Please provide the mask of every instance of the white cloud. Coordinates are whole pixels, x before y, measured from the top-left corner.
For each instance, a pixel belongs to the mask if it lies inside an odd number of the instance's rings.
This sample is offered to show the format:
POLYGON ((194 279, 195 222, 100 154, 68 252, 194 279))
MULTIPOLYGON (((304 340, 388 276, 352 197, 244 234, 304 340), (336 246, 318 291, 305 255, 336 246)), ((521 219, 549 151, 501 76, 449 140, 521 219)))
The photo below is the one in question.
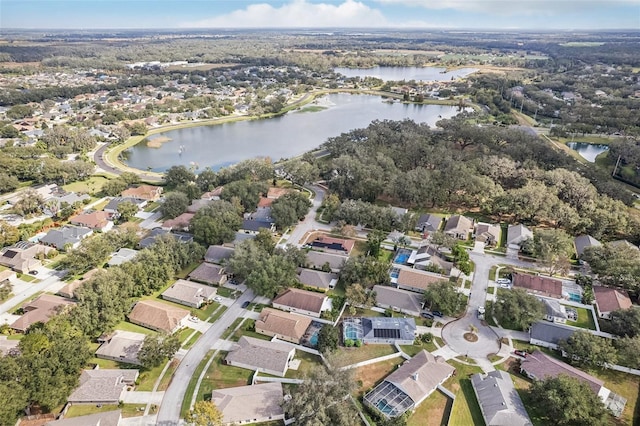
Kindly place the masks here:
POLYGON ((390 5, 401 5, 441 10, 446 9, 469 12, 482 12, 494 15, 529 15, 533 14, 544 15, 556 15, 560 13, 579 13, 589 10, 607 8, 618 6, 640 6, 640 0, 374 0, 378 3, 390 5))
POLYGON ((266 3, 248 5, 245 9, 240 9, 227 14, 212 17, 193 22, 182 23, 180 27, 233 28, 307 28, 330 27, 375 27, 388 26, 389 24, 381 12, 355 0, 344 0, 341 4, 311 3, 305 0, 294 0, 277 8, 266 3))

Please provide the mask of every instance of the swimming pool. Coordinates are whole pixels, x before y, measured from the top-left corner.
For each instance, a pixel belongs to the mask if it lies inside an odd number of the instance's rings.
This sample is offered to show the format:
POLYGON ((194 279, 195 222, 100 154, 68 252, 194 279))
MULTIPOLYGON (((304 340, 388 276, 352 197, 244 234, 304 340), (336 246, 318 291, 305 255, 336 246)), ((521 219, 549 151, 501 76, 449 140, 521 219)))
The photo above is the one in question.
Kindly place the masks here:
POLYGON ((316 347, 318 343, 319 331, 317 331, 313 333, 313 335, 309 338, 309 342, 312 346, 316 347))
POLYGON ((349 339, 356 340, 360 338, 359 334, 359 330, 355 327, 350 325, 345 325, 344 334, 344 338, 349 339))
POLYGON ((393 263, 400 264, 406 264, 410 256, 410 254, 404 253, 400 253, 396 255, 396 256, 393 263))
POLYGON ((388 415, 394 412, 394 407, 387 403, 386 399, 382 399, 377 402, 376 407, 383 413, 388 415))
POLYGON ((391 279, 392 278, 398 278, 399 276, 399 272, 400 272, 399 268, 392 268, 390 272, 391 279))

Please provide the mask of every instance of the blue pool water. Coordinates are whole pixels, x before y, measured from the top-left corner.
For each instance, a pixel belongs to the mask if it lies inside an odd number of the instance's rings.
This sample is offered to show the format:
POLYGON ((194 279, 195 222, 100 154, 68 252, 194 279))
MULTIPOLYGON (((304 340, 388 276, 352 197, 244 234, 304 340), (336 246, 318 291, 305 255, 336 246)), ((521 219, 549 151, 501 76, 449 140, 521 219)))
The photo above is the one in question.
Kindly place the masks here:
POLYGON ((317 331, 310 337, 309 341, 311 345, 316 346, 317 346, 318 342, 318 339, 319 331, 317 331))
POLYGON ((399 274, 399 269, 397 268, 393 268, 390 273, 390 276, 393 278, 398 278, 399 274))
POLYGON ((359 339, 358 332, 359 331, 355 328, 347 325, 345 330, 344 333, 344 334, 347 339, 351 339, 354 340, 359 339))
POLYGON ((406 263, 410 256, 410 254, 404 253, 399 253, 395 258, 393 263, 400 264, 406 264, 406 263))
POLYGON ((390 405, 388 403, 385 399, 381 399, 376 405, 376 406, 382 413, 387 414, 391 414, 393 411, 393 407, 390 405))

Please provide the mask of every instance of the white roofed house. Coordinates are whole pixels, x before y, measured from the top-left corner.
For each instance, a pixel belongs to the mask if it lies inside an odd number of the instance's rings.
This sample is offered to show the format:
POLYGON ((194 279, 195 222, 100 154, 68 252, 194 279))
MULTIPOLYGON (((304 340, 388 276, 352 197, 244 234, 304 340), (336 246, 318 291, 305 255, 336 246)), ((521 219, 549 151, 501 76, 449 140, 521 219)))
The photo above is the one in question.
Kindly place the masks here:
POLYGON ((515 388, 512 380, 509 374, 503 371, 495 370, 485 375, 478 373, 471 376, 471 383, 482 413, 486 426, 531 426, 532 423, 521 399, 515 388))
POLYGON ((207 285, 181 279, 179 279, 162 293, 162 298, 166 300, 170 301, 194 308, 199 308, 203 305, 211 301, 217 292, 216 288, 207 285))
POLYGON ((282 406, 284 402, 284 398, 282 384, 278 382, 267 383, 213 390, 211 394, 211 400, 221 412, 223 416, 223 425, 230 425, 268 422, 279 420, 284 420, 284 410, 282 406))
POLYGON ((511 248, 520 250, 521 245, 525 240, 529 239, 533 239, 533 232, 525 226, 521 224, 511 225, 508 227, 506 244, 511 248))

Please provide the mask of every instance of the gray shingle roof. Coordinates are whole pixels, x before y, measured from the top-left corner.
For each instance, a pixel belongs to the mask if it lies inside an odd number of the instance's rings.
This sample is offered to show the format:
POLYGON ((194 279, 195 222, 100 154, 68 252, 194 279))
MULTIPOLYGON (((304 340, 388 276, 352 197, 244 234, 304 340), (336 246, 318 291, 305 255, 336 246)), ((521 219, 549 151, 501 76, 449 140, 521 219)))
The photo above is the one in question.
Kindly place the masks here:
POLYGON ((93 232, 91 229, 84 227, 66 226, 58 229, 50 229, 46 235, 39 240, 43 243, 54 246, 60 250, 64 249, 67 244, 74 244, 93 232))
POLYGON ((68 401, 73 403, 92 402, 118 402, 123 390, 130 384, 134 383, 138 376, 139 370, 115 369, 97 369, 95 370, 84 370, 81 375, 80 380, 80 384, 69 397, 68 401))
POLYGON ((212 245, 208 247, 204 257, 206 262, 221 264, 232 256, 235 250, 231 248, 218 245, 212 245))
POLYGON ((332 281, 337 281, 338 275, 333 273, 329 273, 316 270, 305 269, 301 269, 298 275, 298 280, 303 284, 309 286, 327 290, 331 288, 332 281))
POLYGON ((474 374, 470 379, 480 406, 486 425, 491 426, 507 425, 512 426, 528 426, 532 425, 531 421, 522 402, 515 388, 512 380, 509 374, 503 371, 497 370, 484 375, 480 374, 474 374))
POLYGON ((121 410, 114 410, 116 411, 111 411, 76 417, 53 421, 46 423, 45 426, 118 426, 121 419, 121 410))
POLYGON ((398 309, 410 312, 421 312, 421 297, 418 293, 403 290, 388 286, 376 285, 372 288, 376 295, 376 303, 390 306, 398 308, 398 309))
POLYGON ((570 327, 544 321, 539 321, 531 325, 530 334, 530 338, 557 345, 561 340, 565 340, 572 336, 575 331, 574 329, 570 327))
POLYGON ((289 359, 289 355, 293 348, 291 345, 263 340, 251 337, 243 336, 239 340, 237 345, 227 354, 225 360, 230 363, 238 363, 253 367, 256 369, 261 369, 282 372, 283 376, 286 371, 289 359))

